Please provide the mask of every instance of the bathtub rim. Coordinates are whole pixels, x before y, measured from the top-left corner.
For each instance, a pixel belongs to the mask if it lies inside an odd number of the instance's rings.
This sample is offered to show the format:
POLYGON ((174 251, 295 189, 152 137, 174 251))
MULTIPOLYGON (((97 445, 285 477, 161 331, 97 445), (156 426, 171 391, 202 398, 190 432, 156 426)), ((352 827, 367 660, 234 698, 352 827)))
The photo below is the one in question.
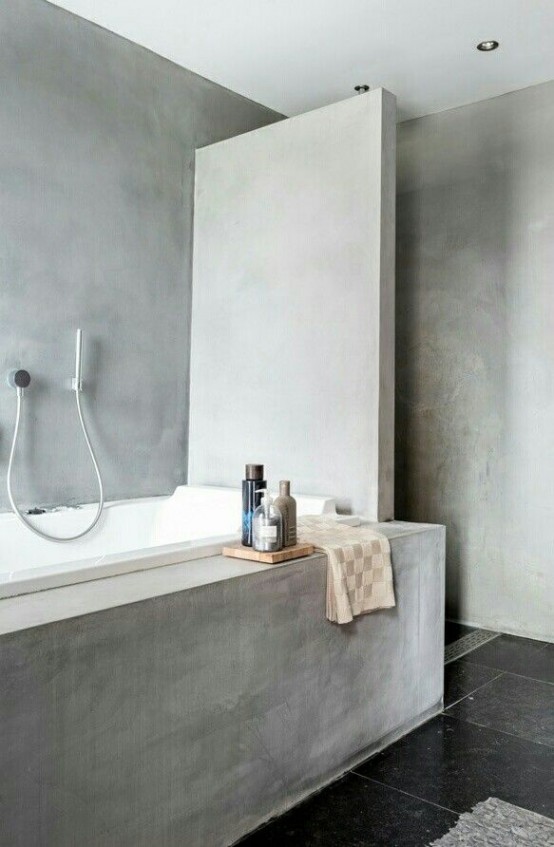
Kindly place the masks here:
MULTIPOLYGON (((192 558, 185 562, 123 573, 16 596, 0 599, 0 636, 24 630, 147 600, 151 598, 186 591, 200 589, 211 584, 239 578, 247 578, 257 574, 287 569, 295 570, 295 566, 309 566, 317 560, 326 559, 325 554, 316 551, 312 556, 272 565, 215 555, 204 559, 192 558)), ((409 536, 435 531, 443 547, 447 528, 439 524, 394 521, 379 523, 366 522, 396 543, 409 536)), ((325 601, 322 594, 322 615, 325 601)))
POLYGON ((212 557, 219 554, 225 544, 234 543, 239 540, 239 535, 225 535, 155 546, 85 558, 57 564, 33 567, 18 571, 0 571, 0 600, 91 581, 212 557), (14 578, 2 579, 11 574, 14 578))

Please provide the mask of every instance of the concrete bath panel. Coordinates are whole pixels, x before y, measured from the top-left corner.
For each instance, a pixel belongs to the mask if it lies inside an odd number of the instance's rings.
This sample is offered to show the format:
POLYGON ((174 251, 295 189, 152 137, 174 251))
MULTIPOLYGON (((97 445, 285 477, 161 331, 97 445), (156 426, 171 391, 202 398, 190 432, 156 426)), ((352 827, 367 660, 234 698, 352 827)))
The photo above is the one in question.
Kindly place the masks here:
MULTIPOLYGON (((0 635, 0 847, 94 847, 150 847, 154 843, 192 847, 223 847, 292 805, 441 709, 442 697, 444 566, 444 527, 388 523, 378 528, 390 536, 397 607, 362 616, 343 627, 325 620, 326 558, 321 555, 231 578, 125 604, 123 596, 118 607, 0 635)), ((83 591, 86 586, 76 585, 39 592, 34 603, 55 608, 56 596, 83 591)), ((136 586, 150 571, 95 581, 109 597, 123 579, 136 586)), ((186 569, 191 563, 156 569, 163 581, 163 571, 186 569)), ((19 598, 0 601, 0 625, 3 612, 19 598)), ((201 562, 205 568, 231 561, 218 558, 201 562)))

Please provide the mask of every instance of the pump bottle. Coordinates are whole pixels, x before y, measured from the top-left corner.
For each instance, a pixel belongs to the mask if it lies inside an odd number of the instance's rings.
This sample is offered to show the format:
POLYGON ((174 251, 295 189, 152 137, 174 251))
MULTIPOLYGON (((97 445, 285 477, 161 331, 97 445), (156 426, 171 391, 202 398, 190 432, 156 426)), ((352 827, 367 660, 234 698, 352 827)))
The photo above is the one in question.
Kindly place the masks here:
POLYGON ((264 489, 261 504, 255 511, 252 523, 252 545, 255 550, 261 552, 279 552, 283 547, 283 519, 280 511, 276 508, 268 491, 264 489))

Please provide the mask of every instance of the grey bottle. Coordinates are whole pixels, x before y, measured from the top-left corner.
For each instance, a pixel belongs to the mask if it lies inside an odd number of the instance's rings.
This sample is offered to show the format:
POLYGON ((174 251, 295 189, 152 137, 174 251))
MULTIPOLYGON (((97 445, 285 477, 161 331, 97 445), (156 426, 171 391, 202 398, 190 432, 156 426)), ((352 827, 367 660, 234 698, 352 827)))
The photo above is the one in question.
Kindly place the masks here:
POLYGON ((283 546, 288 547, 297 544, 297 506, 296 501, 290 494, 290 481, 286 480, 282 480, 279 484, 279 495, 274 502, 275 507, 280 510, 283 520, 283 546))
POLYGON ((252 545, 255 550, 259 552, 279 552, 283 547, 283 520, 280 511, 276 508, 270 495, 267 490, 263 492, 261 504, 256 510, 252 522, 252 545))

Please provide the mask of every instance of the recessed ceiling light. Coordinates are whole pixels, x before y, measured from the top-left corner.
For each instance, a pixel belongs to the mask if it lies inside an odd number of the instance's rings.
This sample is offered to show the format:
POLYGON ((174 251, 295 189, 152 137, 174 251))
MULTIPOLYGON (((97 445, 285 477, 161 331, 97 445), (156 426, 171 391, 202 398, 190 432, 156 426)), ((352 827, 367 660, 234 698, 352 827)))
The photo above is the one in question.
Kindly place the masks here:
POLYGON ((477 50, 484 52, 489 52, 495 50, 499 47, 499 42, 495 40, 487 40, 480 42, 477 46, 477 50))

